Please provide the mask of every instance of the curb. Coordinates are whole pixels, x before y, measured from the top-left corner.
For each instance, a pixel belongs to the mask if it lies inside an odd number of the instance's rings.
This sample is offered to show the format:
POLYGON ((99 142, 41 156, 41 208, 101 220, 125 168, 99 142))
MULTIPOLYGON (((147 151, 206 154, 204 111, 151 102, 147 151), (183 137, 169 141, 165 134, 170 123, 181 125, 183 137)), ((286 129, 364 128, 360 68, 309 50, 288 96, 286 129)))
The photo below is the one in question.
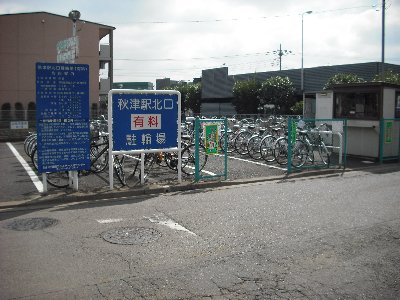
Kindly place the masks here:
POLYGON ((0 209, 25 208, 39 206, 57 205, 78 202, 98 201, 138 196, 155 195, 169 193, 190 191, 202 189, 220 188, 245 184, 257 183, 270 181, 291 180, 302 178, 307 178, 319 176, 337 175, 354 171, 369 171, 373 170, 377 173, 383 172, 400 171, 400 164, 366 166, 357 168, 326 169, 310 170, 304 172, 296 172, 284 175, 243 179, 220 181, 191 182, 172 185, 153 185, 136 188, 132 188, 124 187, 110 191, 107 187, 100 191, 90 192, 58 191, 45 194, 35 195, 28 199, 17 200, 4 202, 0 202, 0 209))

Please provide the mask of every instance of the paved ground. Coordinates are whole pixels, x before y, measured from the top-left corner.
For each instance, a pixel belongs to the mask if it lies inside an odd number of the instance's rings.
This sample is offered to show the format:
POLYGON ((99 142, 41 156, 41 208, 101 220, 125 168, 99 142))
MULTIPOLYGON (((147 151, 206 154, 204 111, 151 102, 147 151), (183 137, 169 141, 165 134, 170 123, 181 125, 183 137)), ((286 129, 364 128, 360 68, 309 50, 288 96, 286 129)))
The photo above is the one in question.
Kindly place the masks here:
MULTIPOLYGON (((127 187, 121 187, 116 184, 114 190, 110 191, 108 181, 108 174, 98 175, 94 175, 88 179, 84 177, 80 179, 80 188, 78 192, 68 189, 51 189, 46 193, 38 193, 33 187, 30 193, 21 193, 20 196, 14 197, 9 196, 5 191, 0 199, 0 207, 6 208, 31 204, 44 203, 48 201, 88 201, 92 199, 98 199, 111 198, 135 195, 152 194, 212 187, 233 185, 252 182, 256 182, 288 178, 323 175, 329 176, 330 174, 346 172, 354 170, 367 169, 373 172, 380 172, 383 170, 393 169, 395 170, 400 168, 400 163, 386 163, 380 164, 379 162, 358 158, 347 157, 345 168, 339 168, 336 165, 329 169, 310 169, 299 172, 294 172, 288 175, 282 167, 272 166, 268 167, 260 165, 258 162, 250 163, 244 158, 234 158, 229 162, 228 181, 222 178, 194 183, 193 177, 183 175, 183 183, 177 183, 177 174, 164 168, 152 174, 146 184, 142 185, 137 177, 131 177, 128 181, 129 183, 127 187)), ((14 182, 14 189, 13 193, 18 195, 18 191, 23 185, 32 183, 25 173, 20 164, 17 160, 12 161, 12 155, 8 148, 5 144, 0 144, 0 150, 8 155, 2 155, 2 164, 7 172, 0 174, 0 186, 12 186, 13 174, 19 178, 17 182, 14 182)), ((22 144, 17 143, 15 147, 23 154, 22 144)), ((28 162, 29 158, 25 157, 28 162)))
POLYGON ((399 188, 400 174, 398 166, 385 165, 361 170, 329 175, 271 180, 249 184, 102 200, 61 204, 65 198, 37 207, 3 210, 0 215, 0 273, 0 299, 161 299, 214 300, 231 299, 400 299, 400 209, 399 188))

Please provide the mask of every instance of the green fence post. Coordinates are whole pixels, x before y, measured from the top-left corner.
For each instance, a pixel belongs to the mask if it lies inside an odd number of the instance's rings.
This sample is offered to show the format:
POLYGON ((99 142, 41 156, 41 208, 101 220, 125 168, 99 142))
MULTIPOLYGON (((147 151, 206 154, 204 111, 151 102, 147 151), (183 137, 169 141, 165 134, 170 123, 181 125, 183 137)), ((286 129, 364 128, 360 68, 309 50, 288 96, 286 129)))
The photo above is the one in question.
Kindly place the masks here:
POLYGON ((227 136, 228 126, 227 119, 225 116, 224 123, 224 147, 225 151, 224 152, 225 157, 224 158, 224 173, 225 179, 226 181, 228 176, 227 167, 227 163, 228 159, 227 152, 227 144, 228 146, 227 138, 228 134, 227 136))
POLYGON ((197 117, 196 116, 195 123, 195 182, 198 182, 200 178, 199 165, 199 127, 200 119, 197 117))
POLYGON ((291 166, 292 164, 291 155, 292 157, 292 119, 290 116, 288 119, 288 127, 287 146, 287 173, 290 174, 292 170, 291 166))
POLYGON ((379 129, 379 162, 382 163, 383 163, 384 139, 384 119, 380 119, 379 124, 380 128, 379 129))

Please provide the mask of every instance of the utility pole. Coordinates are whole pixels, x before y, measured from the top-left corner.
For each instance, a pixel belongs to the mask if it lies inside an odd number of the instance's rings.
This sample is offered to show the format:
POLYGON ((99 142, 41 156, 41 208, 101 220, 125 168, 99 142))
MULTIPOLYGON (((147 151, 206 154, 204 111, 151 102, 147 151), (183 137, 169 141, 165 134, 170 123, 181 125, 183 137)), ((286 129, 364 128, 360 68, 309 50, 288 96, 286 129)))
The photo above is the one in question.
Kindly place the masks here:
MULTIPOLYGON (((279 50, 275 50, 274 49, 273 54, 278 55, 278 58, 275 58, 274 61, 277 60, 279 60, 279 70, 281 71, 282 60, 282 56, 287 55, 292 53, 292 51, 290 50, 282 50, 281 45, 280 43, 279 50)), ((271 64, 274 65, 274 62, 271 64)))

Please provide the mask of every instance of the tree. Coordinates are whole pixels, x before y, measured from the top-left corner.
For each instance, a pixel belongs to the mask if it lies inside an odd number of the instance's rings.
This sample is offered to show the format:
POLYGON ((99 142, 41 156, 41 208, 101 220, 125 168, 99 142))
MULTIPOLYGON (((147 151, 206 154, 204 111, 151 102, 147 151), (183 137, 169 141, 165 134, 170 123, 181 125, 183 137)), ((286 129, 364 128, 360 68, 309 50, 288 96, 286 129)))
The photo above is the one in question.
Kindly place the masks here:
POLYGON ((259 92, 260 104, 263 106, 267 104, 274 105, 275 107, 275 113, 284 114, 290 114, 291 112, 290 108, 297 102, 294 96, 295 88, 294 90, 293 84, 288 77, 283 77, 277 76, 275 77, 271 77, 264 81, 261 85, 259 92))
POLYGON ((250 80, 246 81, 235 81, 233 88, 233 93, 234 97, 233 104, 238 114, 254 114, 258 113, 259 103, 259 90, 261 86, 260 82, 255 80, 250 80))
POLYGON ((395 73, 391 70, 389 70, 384 72, 383 81, 382 78, 382 74, 376 74, 373 80, 374 82, 378 82, 382 81, 388 83, 396 84, 400 85, 400 74, 396 73, 395 73))
POLYGON ((201 105, 201 92, 202 88, 200 83, 195 83, 197 84, 188 84, 186 90, 186 94, 185 105, 186 109, 189 109, 193 111, 193 113, 199 114, 200 113, 201 105))
POLYGON ((181 94, 181 106, 182 112, 184 112, 188 110, 192 110, 196 114, 200 113, 201 103, 201 84, 199 83, 193 84, 195 83, 186 83, 182 82, 172 87, 168 87, 165 89, 170 90, 176 90, 180 92, 181 94))
POLYGON ((290 109, 292 114, 297 115, 302 115, 303 113, 303 101, 298 101, 300 102, 296 102, 290 109))
POLYGON ((333 85, 340 84, 359 83, 365 82, 366 81, 362 78, 354 74, 346 73, 339 73, 329 78, 323 89, 325 90, 327 89, 331 89, 333 85))

